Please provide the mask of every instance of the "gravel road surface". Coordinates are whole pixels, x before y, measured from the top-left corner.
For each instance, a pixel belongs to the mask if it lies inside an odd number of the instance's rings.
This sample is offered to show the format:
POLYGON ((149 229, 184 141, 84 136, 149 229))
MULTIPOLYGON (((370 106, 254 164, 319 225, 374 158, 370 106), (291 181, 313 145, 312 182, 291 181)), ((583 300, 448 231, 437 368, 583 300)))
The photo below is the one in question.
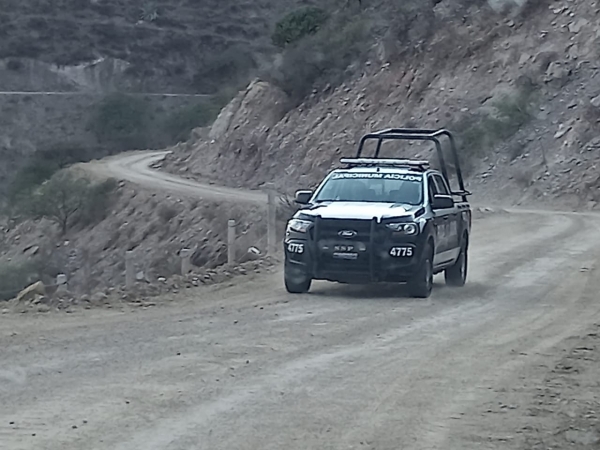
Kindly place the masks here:
MULTIPOLYGON (((468 286, 450 290, 439 277, 432 298, 425 300, 410 299, 399 286, 356 287, 318 282, 308 295, 292 296, 284 292, 280 273, 261 276, 233 285, 197 291, 168 306, 136 312, 89 310, 70 315, 0 315, 0 448, 8 450, 36 449, 53 450, 179 450, 436 449, 529 448, 513 437, 525 418, 533 400, 517 395, 508 420, 490 413, 490 405, 497 405, 499 393, 539 376, 540 367, 563 357, 554 350, 568 338, 581 333, 598 322, 600 313, 598 263, 600 255, 600 219, 595 215, 533 212, 491 214, 474 222, 468 286)), ((171 189, 197 189, 164 174, 171 189)), ((135 155, 125 166, 135 171, 135 155)), ((136 174, 142 184, 147 173, 136 174)))

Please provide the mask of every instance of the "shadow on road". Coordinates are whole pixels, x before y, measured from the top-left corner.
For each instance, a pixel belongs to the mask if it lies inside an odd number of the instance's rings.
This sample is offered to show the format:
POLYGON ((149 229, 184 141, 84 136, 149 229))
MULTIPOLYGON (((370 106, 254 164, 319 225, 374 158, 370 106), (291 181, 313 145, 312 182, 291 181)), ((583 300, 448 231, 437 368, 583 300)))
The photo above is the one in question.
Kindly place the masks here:
POLYGON ((325 282, 315 285, 308 295, 318 297, 323 297, 342 298, 346 300, 364 300, 383 299, 387 300, 396 299, 405 299, 417 301, 423 301, 434 300, 438 302, 446 300, 472 299, 483 298, 491 287, 480 283, 475 282, 467 283, 463 288, 457 288, 449 287, 444 283, 443 278, 437 278, 434 284, 434 289, 432 295, 429 299, 417 299, 410 297, 407 286, 402 284, 387 283, 363 285, 355 285, 325 282))

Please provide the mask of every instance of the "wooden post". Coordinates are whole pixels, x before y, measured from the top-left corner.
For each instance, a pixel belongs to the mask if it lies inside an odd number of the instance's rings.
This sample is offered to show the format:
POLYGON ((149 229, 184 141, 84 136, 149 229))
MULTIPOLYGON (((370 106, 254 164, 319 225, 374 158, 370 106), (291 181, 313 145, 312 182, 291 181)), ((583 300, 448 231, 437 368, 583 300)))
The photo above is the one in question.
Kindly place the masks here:
POLYGON ((236 234, 236 224, 235 220, 231 219, 228 222, 227 246, 228 256, 227 260, 229 265, 234 265, 236 258, 235 244, 236 234))
POLYGON ((277 250, 277 214, 276 191, 273 183, 265 183, 263 186, 267 193, 267 255, 274 256, 277 250))
POLYGON ((83 248, 81 257, 82 259, 82 288, 85 294, 90 294, 91 292, 90 285, 91 287, 91 262, 88 250, 83 248))
POLYGON ((67 279, 67 275, 65 274, 58 274, 56 278, 57 292, 65 292, 68 290, 67 279))
POLYGON ((127 289, 131 289, 134 287, 136 278, 135 275, 134 252, 130 250, 126 251, 125 258, 125 283, 127 289))
POLYGON ((193 253, 192 249, 185 248, 180 251, 181 263, 181 275, 185 276, 186 275, 190 272, 192 271, 192 265, 191 260, 193 253))
POLYGON ((267 235, 268 246, 267 253, 271 256, 275 256, 277 249, 277 232, 276 209, 277 209, 275 192, 272 188, 268 192, 268 220, 267 229, 268 237, 267 235))

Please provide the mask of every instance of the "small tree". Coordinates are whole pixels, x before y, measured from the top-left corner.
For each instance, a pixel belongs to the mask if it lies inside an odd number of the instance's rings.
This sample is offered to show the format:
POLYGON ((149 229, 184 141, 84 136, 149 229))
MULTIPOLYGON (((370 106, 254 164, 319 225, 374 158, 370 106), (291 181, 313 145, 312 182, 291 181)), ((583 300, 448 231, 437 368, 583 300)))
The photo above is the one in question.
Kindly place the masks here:
POLYGON ((272 37, 273 43, 277 46, 282 48, 299 40, 308 35, 315 34, 328 19, 328 15, 326 11, 320 8, 314 7, 305 7, 300 9, 290 12, 277 23, 272 37))
POLYGON ((85 178, 77 177, 70 172, 64 171, 58 173, 49 180, 44 183, 35 191, 30 196, 24 207, 29 216, 39 218, 46 218, 58 224, 63 235, 80 219, 87 219, 90 215, 90 211, 94 211, 98 208, 106 209, 107 203, 105 199, 109 193, 108 184, 93 185, 85 178))
POLYGON ((100 143, 115 145, 124 149, 130 149, 134 147, 144 147, 150 130, 149 125, 150 118, 148 106, 143 100, 129 95, 116 93, 108 96, 95 106, 89 125, 92 131, 100 143))

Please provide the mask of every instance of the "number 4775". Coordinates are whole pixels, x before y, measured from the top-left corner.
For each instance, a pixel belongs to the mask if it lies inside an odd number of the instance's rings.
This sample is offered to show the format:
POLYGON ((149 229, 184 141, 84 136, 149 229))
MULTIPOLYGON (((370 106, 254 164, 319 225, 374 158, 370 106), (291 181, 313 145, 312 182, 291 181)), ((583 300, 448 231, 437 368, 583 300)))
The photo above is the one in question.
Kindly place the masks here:
POLYGON ((414 251, 412 247, 392 247, 390 251, 390 255, 394 257, 412 257, 414 253, 414 251))

